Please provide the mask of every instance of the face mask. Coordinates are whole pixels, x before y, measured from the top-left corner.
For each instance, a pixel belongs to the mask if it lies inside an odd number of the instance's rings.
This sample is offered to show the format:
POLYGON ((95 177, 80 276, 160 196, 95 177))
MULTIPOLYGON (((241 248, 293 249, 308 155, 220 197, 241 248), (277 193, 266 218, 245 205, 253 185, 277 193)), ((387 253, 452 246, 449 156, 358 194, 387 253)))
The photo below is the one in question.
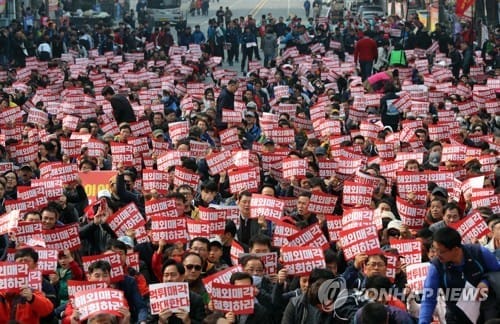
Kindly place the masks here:
POLYGON ((253 275, 252 277, 253 279, 253 285, 257 287, 260 286, 260 285, 262 281, 262 277, 253 275))
POLYGON ((433 152, 429 154, 429 162, 434 165, 436 165, 440 163, 441 155, 439 152, 433 152))

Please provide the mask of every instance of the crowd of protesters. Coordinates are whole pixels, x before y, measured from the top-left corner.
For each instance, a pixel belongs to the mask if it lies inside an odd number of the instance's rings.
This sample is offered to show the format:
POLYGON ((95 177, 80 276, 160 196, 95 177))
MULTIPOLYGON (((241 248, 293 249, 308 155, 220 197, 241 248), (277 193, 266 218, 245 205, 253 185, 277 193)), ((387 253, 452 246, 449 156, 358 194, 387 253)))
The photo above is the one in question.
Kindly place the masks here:
MULTIPOLYGON (((431 34, 414 15, 404 21, 395 16, 363 22, 348 14, 341 22, 322 16, 313 8, 312 18, 262 16, 259 22, 252 16, 233 18, 229 8, 218 10, 205 35, 199 26, 177 26, 176 44, 169 24, 153 28, 140 1, 141 18, 133 29, 130 16, 114 29, 100 25, 75 28, 69 19, 15 22, 0 30, 0 130, 0 209, 3 224, 40 223, 44 234, 78 223, 80 248, 57 251, 58 268, 44 275, 40 290, 24 286, 16 292, 0 290, 0 322, 127 323, 356 323, 432 323, 497 323, 500 297, 495 275, 500 269, 500 167, 498 153, 500 142, 499 67, 500 29, 493 27, 481 43, 467 23, 452 34, 439 24, 431 34), (296 233, 318 226, 327 245, 323 246, 324 266, 299 276, 291 274, 285 260, 279 259, 275 272, 269 274, 259 254, 277 252, 287 243, 277 234, 277 219, 254 214, 252 199, 256 194, 288 201, 279 220, 296 233), (221 232, 175 240, 155 239, 153 234, 158 217, 193 220, 203 224, 202 214, 208 210, 234 205, 235 216, 224 219, 221 232), (69 280, 100 282, 123 292, 126 301, 117 313, 83 316, 68 292, 69 280), (215 307, 206 279, 237 266, 225 284, 255 286, 253 312, 244 316, 215 307), (421 262, 429 262, 427 279, 421 284, 434 292, 421 297, 409 288, 404 253, 390 246, 396 238, 421 243, 421 262), (190 311, 163 309, 155 316, 149 309, 151 284, 188 282, 190 311), (73 180, 62 183, 61 194, 48 196, 47 188, 37 209, 21 204, 38 181, 58 180, 46 168, 75 165, 79 174, 65 174, 73 180), (358 230, 376 225, 378 249, 351 257, 341 235, 342 227, 358 230), (456 301, 438 294, 438 289, 463 288, 468 284, 478 288, 485 298, 481 303, 479 319, 473 319, 456 301), (349 297, 334 310, 322 306, 322 283, 340 278, 349 297), (107 221, 131 205, 141 214, 142 225, 119 232, 107 221), (99 259, 84 269, 82 258, 117 253, 125 274, 121 280, 111 282, 112 265, 99 259), (91 195, 79 176, 116 171, 99 193, 91 195), (466 219, 489 228, 473 238, 453 223, 467 224, 466 219), (234 171, 258 167, 257 182, 237 182, 234 171), (353 291, 400 291, 401 295, 365 300, 353 291), (334 198, 331 215, 312 208, 317 196, 334 198), (230 151, 233 162, 214 173, 213 156, 230 151), (174 210, 151 212, 147 206, 166 200, 174 202, 174 210), (145 173, 152 170, 161 171, 162 180, 147 189, 145 173), (141 262, 137 270, 127 265, 126 255, 135 250, 141 262), (222 68, 222 62, 239 63, 243 75, 222 68), (367 190, 352 204, 352 188, 358 185, 367 190), (285 164, 295 160, 305 161, 301 167, 284 172, 285 164), (356 210, 367 212, 369 218, 344 220, 356 210), (403 178, 422 174, 423 183, 409 185, 403 178), (397 255, 394 273, 389 275, 389 254, 397 255), (442 173, 452 177, 430 181, 426 175, 442 173), (17 211, 20 219, 12 220, 13 206, 27 207, 17 211), (233 258, 237 246, 248 254, 233 258), (341 227, 332 226, 332 219, 341 217, 341 227), (196 178, 195 184, 186 179, 186 174, 196 178), (416 224, 408 209, 416 211, 416 224)), ((2 226, 2 260, 27 264, 29 270, 37 270, 38 248, 54 242, 35 240, 20 242, 14 225, 2 226)), ((191 14, 208 15, 208 1, 192 1, 191 14)))

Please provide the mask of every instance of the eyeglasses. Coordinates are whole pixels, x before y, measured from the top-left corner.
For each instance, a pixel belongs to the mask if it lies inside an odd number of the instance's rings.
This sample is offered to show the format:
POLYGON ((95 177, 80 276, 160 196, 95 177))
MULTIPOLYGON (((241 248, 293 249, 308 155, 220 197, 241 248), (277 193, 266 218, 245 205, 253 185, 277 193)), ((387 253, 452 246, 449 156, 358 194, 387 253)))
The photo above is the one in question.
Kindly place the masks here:
POLYGON ((264 269, 260 268, 256 269, 252 268, 245 269, 246 272, 251 273, 255 273, 260 274, 264 272, 264 269))
POLYGON ((386 266, 386 264, 382 262, 375 262, 371 263, 367 263, 366 266, 373 268, 382 268, 386 266))
POLYGON ((190 271, 194 269, 196 271, 200 271, 202 270, 202 266, 201 265, 197 265, 189 264, 184 266, 186 267, 185 268, 190 271))

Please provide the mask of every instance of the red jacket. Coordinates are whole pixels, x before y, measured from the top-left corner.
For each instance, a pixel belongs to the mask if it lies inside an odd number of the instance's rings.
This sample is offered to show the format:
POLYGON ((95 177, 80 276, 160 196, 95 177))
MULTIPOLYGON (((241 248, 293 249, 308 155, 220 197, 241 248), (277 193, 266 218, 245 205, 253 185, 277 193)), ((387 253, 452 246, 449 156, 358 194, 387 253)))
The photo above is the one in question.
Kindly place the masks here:
POLYGON ((378 53, 377 46, 376 42, 372 39, 368 37, 364 37, 357 42, 355 47, 354 56, 355 62, 362 61, 375 61, 378 57, 378 53))
POLYGON ((51 301, 42 294, 44 293, 34 290, 32 302, 28 302, 24 299, 17 295, 12 296, 4 293, 0 293, 0 323, 8 323, 10 319, 12 307, 15 307, 15 320, 19 323, 24 324, 39 323, 41 318, 49 315, 53 310, 53 305, 51 301))

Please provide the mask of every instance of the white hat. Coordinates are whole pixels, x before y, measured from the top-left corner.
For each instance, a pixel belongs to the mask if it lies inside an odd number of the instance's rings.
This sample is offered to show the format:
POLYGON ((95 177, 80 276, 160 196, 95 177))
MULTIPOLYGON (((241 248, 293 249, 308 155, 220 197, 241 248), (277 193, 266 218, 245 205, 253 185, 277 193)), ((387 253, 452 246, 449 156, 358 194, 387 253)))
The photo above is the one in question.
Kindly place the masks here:
POLYGON ((382 219, 387 218, 391 219, 392 220, 396 220, 395 215, 390 211, 382 211, 380 216, 382 219))
POLYGON ((394 220, 390 221, 387 227, 387 230, 391 229, 395 229, 400 231, 403 225, 402 221, 400 220, 394 220))
POLYGON ((105 197, 111 199, 111 194, 107 189, 103 189, 98 192, 97 197, 99 199, 105 197))
POLYGON ((128 236, 122 236, 117 239, 117 240, 122 242, 131 248, 134 248, 134 242, 132 238, 128 236))

